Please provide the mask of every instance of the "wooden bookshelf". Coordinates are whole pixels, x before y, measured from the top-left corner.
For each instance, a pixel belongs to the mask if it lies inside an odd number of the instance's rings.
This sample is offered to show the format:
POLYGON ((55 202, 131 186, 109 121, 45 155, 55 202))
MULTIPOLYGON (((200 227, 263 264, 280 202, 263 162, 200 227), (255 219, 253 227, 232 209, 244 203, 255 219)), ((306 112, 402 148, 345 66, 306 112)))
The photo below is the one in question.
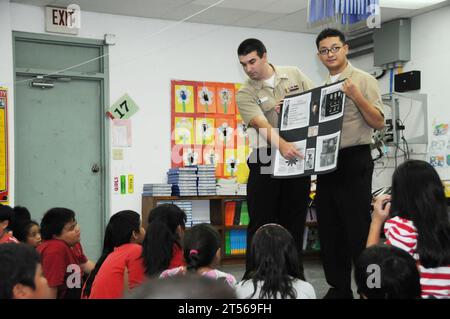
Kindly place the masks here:
POLYGON ((225 253, 225 232, 229 230, 240 229, 246 229, 248 226, 240 225, 225 225, 225 204, 227 201, 240 200, 246 200, 246 196, 148 196, 142 195, 142 210, 141 212, 143 227, 147 229, 147 223, 149 214, 152 209, 157 206, 157 201, 175 201, 179 200, 184 201, 209 201, 210 212, 210 219, 211 223, 219 232, 221 236, 222 248, 221 246, 222 258, 222 263, 229 264, 241 263, 245 262, 245 254, 227 255, 225 253))
MULTIPOLYGON (((243 225, 225 225, 225 202, 232 200, 246 200, 246 196, 154 196, 142 196, 142 217, 143 227, 147 228, 148 215, 153 208, 156 207, 158 201, 174 201, 178 200, 199 201, 197 200, 203 201, 207 200, 210 204, 210 219, 211 223, 219 232, 221 236, 222 248, 221 246, 222 258, 222 264, 236 264, 245 263, 245 254, 238 254, 226 255, 225 250, 225 232, 229 230, 238 230, 247 229, 247 226, 243 225)), ((314 259, 319 257, 321 251, 311 250, 307 250, 303 252, 303 259, 314 259)), ((317 227, 317 221, 309 221, 305 223, 305 227, 317 227)))

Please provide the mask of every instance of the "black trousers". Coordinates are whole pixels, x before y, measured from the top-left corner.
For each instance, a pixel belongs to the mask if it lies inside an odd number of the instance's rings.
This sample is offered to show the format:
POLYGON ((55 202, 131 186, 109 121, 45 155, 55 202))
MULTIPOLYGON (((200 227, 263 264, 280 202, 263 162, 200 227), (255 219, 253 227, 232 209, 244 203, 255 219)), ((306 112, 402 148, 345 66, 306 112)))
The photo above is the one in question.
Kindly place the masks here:
POLYGON ((352 265, 365 247, 371 220, 370 214, 372 174, 374 169, 369 145, 360 145, 339 150, 338 165, 337 170, 331 173, 317 176, 317 189, 316 204, 321 254, 326 279, 329 285, 337 289, 339 295, 346 297, 351 295, 351 273, 352 265))
MULTIPOLYGON (((247 228, 247 252, 249 252, 252 238, 257 229, 261 226, 268 223, 278 223, 287 229, 293 235, 299 255, 302 274, 303 272, 302 253, 303 237, 310 186, 310 177, 280 179, 272 177, 270 173, 270 162, 267 164, 268 155, 270 158, 271 149, 264 149, 260 148, 253 151, 247 162, 250 170, 247 188, 247 198, 249 214, 249 224, 247 228)), ((247 260, 247 271, 248 269, 248 258, 247 260)))

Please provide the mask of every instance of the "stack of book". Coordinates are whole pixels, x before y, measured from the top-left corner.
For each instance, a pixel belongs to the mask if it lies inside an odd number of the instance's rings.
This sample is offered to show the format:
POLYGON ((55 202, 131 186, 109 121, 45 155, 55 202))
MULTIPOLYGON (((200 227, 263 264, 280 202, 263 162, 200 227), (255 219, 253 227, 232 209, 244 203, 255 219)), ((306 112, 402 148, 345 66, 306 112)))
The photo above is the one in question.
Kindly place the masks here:
POLYGON ((218 178, 217 181, 216 187, 216 191, 217 195, 236 195, 237 191, 237 183, 236 178, 227 178, 229 179, 223 178, 218 178))
POLYGON ((159 201, 157 201, 157 205, 166 204, 172 204, 177 206, 183 210, 186 213, 187 219, 185 226, 187 227, 191 227, 193 222, 192 211, 192 201, 177 200, 173 201, 167 200, 159 201))
POLYGON ((198 182, 197 186, 198 190, 198 196, 212 196, 216 195, 216 186, 215 171, 215 167, 212 163, 212 165, 197 165, 198 170, 197 171, 198 182))
POLYGON ((196 175, 197 167, 195 166, 186 166, 188 167, 172 168, 167 172, 168 179, 168 183, 172 184, 172 195, 177 196, 197 196, 197 173, 196 175))
POLYGON ((237 192, 236 194, 240 196, 246 196, 247 194, 247 184, 243 184, 239 183, 237 185, 237 192))
POLYGON ((149 196, 171 196, 172 190, 172 185, 170 184, 144 184, 143 189, 143 191, 142 195, 149 196))

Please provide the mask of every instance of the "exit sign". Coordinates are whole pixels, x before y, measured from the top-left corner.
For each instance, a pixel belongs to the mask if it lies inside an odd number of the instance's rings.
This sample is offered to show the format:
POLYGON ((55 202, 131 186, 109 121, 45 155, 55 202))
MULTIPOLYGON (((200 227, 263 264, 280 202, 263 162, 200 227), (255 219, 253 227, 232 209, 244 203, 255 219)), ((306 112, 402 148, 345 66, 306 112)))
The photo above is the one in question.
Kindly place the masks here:
POLYGON ((69 34, 78 34, 80 27, 81 18, 81 14, 79 6, 75 5, 71 5, 65 8, 55 7, 46 7, 46 31, 49 32, 69 34))

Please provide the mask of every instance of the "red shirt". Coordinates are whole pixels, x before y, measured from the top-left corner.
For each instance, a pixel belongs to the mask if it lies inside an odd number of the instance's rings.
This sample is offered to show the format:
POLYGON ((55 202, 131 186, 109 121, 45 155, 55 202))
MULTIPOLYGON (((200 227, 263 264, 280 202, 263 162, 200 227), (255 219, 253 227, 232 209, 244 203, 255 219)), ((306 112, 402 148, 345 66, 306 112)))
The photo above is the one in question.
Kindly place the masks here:
POLYGON ((184 258, 183 254, 183 250, 176 244, 173 245, 172 254, 172 258, 169 265, 168 269, 176 268, 177 267, 181 266, 185 266, 184 258))
POLYGON ((0 237, 0 244, 5 243, 19 243, 19 242, 16 238, 9 234, 9 233, 6 232, 2 234, 4 235, 0 237))
POLYGON ((50 287, 54 288, 58 288, 57 299, 72 298, 80 298, 81 294, 81 288, 83 285, 83 271, 79 266, 87 262, 88 260, 84 254, 81 244, 78 243, 72 247, 68 246, 64 241, 56 239, 49 240, 46 240, 36 248, 41 257, 43 273, 47 280, 50 287), (79 275, 75 272, 80 270, 79 275))
POLYGON ((140 285, 145 280, 145 269, 142 257, 142 246, 135 243, 129 243, 115 248, 113 252, 109 254, 101 266, 93 282, 89 299, 117 299, 123 297, 124 287, 124 278, 125 268, 128 272, 128 287, 132 289, 140 285))

